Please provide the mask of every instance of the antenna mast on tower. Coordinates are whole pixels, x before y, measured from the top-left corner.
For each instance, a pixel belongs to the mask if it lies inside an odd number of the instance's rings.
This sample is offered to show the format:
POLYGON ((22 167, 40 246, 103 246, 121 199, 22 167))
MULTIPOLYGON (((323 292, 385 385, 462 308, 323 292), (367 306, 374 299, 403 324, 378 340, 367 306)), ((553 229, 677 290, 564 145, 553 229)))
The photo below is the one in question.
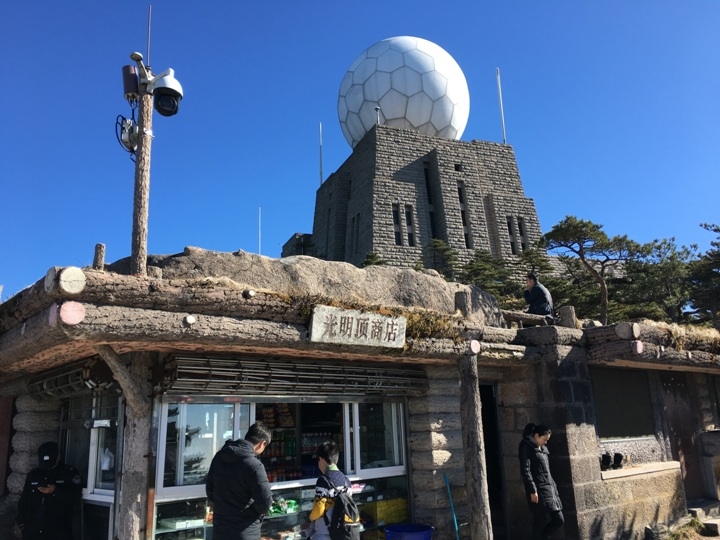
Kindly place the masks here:
POLYGON ((150 3, 148 8, 147 39, 147 66, 151 66, 150 51, 150 45, 151 23, 151 13, 152 7, 150 3))
POLYGON ((322 121, 319 124, 319 173, 320 177, 319 180, 321 186, 323 182, 323 150, 322 145, 323 147, 322 134, 322 121))
POLYGON ((503 106, 502 95, 501 83, 500 76, 500 72, 499 68, 496 68, 496 74, 498 90, 499 98, 499 102, 501 119, 502 135, 502 140, 503 144, 506 144, 506 140, 505 123, 503 106))

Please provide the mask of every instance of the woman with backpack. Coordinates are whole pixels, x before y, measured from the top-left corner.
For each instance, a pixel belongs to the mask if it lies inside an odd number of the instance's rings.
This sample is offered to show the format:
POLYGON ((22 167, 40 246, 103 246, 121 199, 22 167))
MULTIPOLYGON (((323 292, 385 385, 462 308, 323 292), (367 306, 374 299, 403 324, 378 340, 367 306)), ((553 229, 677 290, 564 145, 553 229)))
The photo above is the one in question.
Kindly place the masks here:
POLYGON ((551 476, 549 462, 549 452, 546 447, 552 431, 545 425, 529 425, 524 429, 523 438, 519 447, 520 471, 525 487, 528 498, 528 503, 534 519, 532 535, 532 540, 544 540, 549 538, 552 534, 563 526, 564 520, 562 512, 562 505, 555 482, 551 476))

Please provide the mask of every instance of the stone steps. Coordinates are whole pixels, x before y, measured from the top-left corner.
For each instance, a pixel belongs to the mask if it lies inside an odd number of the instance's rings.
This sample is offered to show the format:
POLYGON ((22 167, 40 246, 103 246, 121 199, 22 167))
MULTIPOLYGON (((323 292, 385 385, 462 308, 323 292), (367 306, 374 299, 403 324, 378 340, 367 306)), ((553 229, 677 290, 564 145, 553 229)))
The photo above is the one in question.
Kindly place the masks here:
POLYGON ((698 519, 702 522, 704 527, 702 532, 703 536, 712 537, 716 537, 720 536, 720 501, 714 500, 702 500, 698 501, 688 501, 688 511, 691 516, 698 519))

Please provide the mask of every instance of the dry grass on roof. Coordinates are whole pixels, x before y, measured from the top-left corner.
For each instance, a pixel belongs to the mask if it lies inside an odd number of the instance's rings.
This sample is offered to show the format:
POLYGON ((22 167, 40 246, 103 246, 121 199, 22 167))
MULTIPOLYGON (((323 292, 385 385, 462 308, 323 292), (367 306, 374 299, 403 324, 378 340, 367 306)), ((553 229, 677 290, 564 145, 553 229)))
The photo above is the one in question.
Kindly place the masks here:
POLYGON ((713 328, 684 325, 679 325, 675 323, 671 323, 659 322, 646 319, 639 322, 642 324, 652 327, 666 335, 671 345, 679 351, 686 350, 691 350, 701 345, 710 350, 715 352, 720 351, 720 332, 713 328))
POLYGON ((238 282, 226 277, 201 277, 203 278, 174 279, 169 281, 174 282, 181 281, 187 285, 205 289, 226 288, 240 291, 251 289, 259 293, 267 294, 296 307, 301 317, 309 322, 315 305, 322 305, 365 312, 371 312, 392 317, 404 316, 407 320, 407 336, 413 338, 436 338, 457 340, 461 338, 457 323, 463 317, 457 314, 451 315, 421 308, 410 308, 399 306, 385 306, 368 303, 359 299, 339 299, 317 294, 300 294, 296 295, 252 287, 238 282))

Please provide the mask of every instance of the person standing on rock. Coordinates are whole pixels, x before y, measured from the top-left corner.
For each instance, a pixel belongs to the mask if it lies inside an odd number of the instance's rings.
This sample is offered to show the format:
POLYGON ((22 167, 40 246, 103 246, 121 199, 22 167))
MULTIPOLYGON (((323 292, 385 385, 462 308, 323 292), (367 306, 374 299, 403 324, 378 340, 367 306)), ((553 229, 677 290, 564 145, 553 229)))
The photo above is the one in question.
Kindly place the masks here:
MULTIPOLYGON (((544 540, 550 538, 552 534, 564 525, 564 517, 562 513, 562 503, 560 499, 556 484, 551 475, 549 463, 549 452, 546 446, 552 432, 547 426, 537 425, 532 428, 531 434, 523 437, 519 449, 520 471, 528 498, 528 502, 533 518, 532 540, 544 540)), ((530 426, 526 426, 525 432, 530 431, 530 426)))
POLYGON ((75 515, 76 504, 80 501, 82 493, 82 480, 79 472, 76 468, 61 462, 58 445, 53 441, 42 443, 38 450, 39 465, 28 473, 21 496, 18 502, 18 515, 16 520, 22 531, 22 540, 76 540, 73 534, 73 522, 75 515))

